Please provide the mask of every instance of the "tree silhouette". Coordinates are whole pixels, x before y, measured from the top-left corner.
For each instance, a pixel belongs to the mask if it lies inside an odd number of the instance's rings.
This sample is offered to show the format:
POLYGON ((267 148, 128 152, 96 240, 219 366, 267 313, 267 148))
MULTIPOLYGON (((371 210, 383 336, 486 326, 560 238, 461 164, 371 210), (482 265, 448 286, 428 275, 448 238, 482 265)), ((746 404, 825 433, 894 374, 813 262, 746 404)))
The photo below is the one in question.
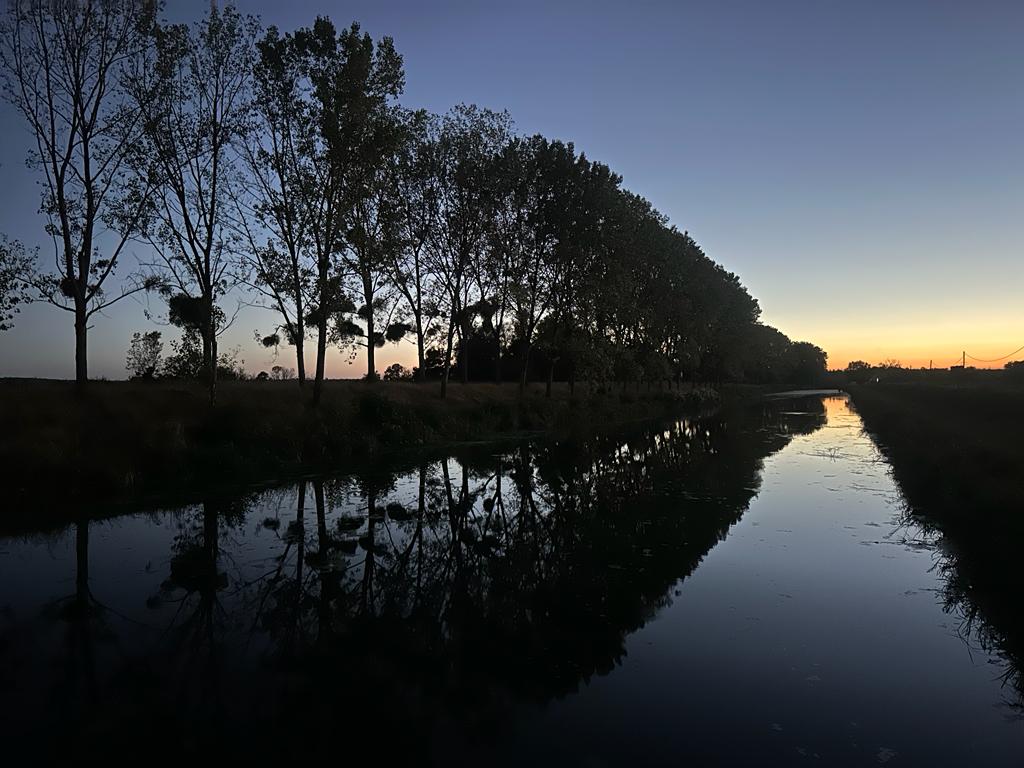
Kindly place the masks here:
POLYGON ((198 330, 203 342, 203 357, 211 404, 216 404, 218 337, 225 329, 224 314, 216 303, 234 284, 231 256, 235 246, 229 225, 231 188, 239 183, 235 170, 234 153, 243 143, 247 125, 257 23, 253 18, 241 16, 231 5, 219 10, 214 4, 204 19, 192 26, 152 21, 147 30, 153 45, 133 60, 129 86, 144 129, 136 159, 140 172, 155 180, 156 189, 142 233, 159 259, 152 265, 175 290, 191 304, 187 322, 198 330))
MULTIPOLYGON (((304 71, 294 38, 271 27, 257 44, 258 58, 254 67, 254 125, 241 149, 250 184, 244 187, 235 198, 235 229, 240 232, 247 247, 241 249, 243 261, 253 274, 248 284, 279 313, 286 342, 295 347, 299 387, 305 386, 305 362, 306 314, 313 299, 316 256, 313 230, 317 225, 314 216, 321 193, 315 186, 315 171, 312 166, 317 149, 317 133, 304 87, 304 71)), ((264 340, 267 345, 276 346, 282 341, 276 331, 264 340)))
MULTIPOLYGON (((169 320, 199 337, 212 402, 216 400, 217 338, 231 322, 218 302, 239 284, 247 288, 240 300, 273 309, 278 318, 269 333, 256 334, 263 347, 294 346, 300 385, 306 379, 305 342, 310 330, 317 340, 312 403, 321 401, 328 345, 335 344, 351 357, 365 351, 368 379, 377 379, 376 349, 414 336, 418 377, 438 376, 443 398, 456 363, 462 380, 515 376, 523 393, 530 378, 567 379, 572 391, 579 376, 597 390, 616 380, 623 388, 743 380, 767 384, 814 383, 823 377, 825 352, 762 324, 759 305, 736 276, 715 263, 686 231, 680 232, 644 197, 623 188, 620 176, 563 141, 514 134, 510 115, 462 103, 441 116, 403 108, 404 62, 388 36, 375 41, 356 24, 339 30, 327 17, 290 33, 267 29, 229 5, 191 26, 162 21, 156 4, 72 7, 14 2, 4 27, 5 93, 41 135, 33 162, 47 181, 44 203, 61 257, 57 276, 26 271, 33 286, 75 313, 84 359, 85 319, 108 302, 101 289, 128 237, 140 236, 154 248, 156 270, 147 283, 129 281, 119 297, 158 286, 169 301, 169 320), (96 221, 118 234, 112 258, 100 259, 94 236, 96 221), (55 127, 48 127, 45 87, 59 94, 55 127), (81 56, 83 73, 66 73, 59 62, 81 56), (52 51, 43 45, 51 36, 60 42, 52 51)), ((24 251, 14 244, 3 249, 7 285, 25 262, 24 251)), ((5 287, 0 322, 9 323, 17 294, 5 287)))
MULTIPOLYGON (((480 257, 488 231, 488 217, 493 197, 493 179, 488 173, 490 159, 507 142, 510 132, 510 120, 507 114, 494 112, 473 106, 459 105, 442 117, 437 146, 436 171, 438 211, 430 242, 430 267, 440 286, 439 295, 447 319, 442 357, 441 394, 446 395, 455 335, 467 338, 472 322, 470 273, 473 260, 480 257)), ((468 372, 468 359, 464 358, 464 370, 468 372)))
POLYGON ((163 344, 161 340, 161 331, 152 331, 144 333, 134 332, 126 358, 126 369, 131 373, 131 378, 146 379, 153 379, 159 367, 163 344))
POLYGON ((31 274, 31 284, 40 299, 73 315, 75 332, 75 379, 80 388, 88 379, 88 331, 91 317, 130 295, 156 287, 155 281, 136 276, 123 281, 118 290, 108 293, 106 288, 143 216, 151 189, 149 179, 130 173, 130 159, 137 150, 142 127, 142 113, 125 95, 123 85, 129 62, 146 50, 150 42, 141 32, 155 5, 146 2, 50 3, 14 0, 0 26, 0 91, 26 121, 35 143, 27 164, 42 177, 41 211, 47 219, 47 233, 54 245, 54 269, 31 274))
POLYGON ((17 241, 10 241, 3 237, 0 241, 0 331, 9 330, 13 325, 14 316, 19 312, 19 305, 29 299, 27 288, 32 279, 33 259, 26 253, 23 245, 17 241))

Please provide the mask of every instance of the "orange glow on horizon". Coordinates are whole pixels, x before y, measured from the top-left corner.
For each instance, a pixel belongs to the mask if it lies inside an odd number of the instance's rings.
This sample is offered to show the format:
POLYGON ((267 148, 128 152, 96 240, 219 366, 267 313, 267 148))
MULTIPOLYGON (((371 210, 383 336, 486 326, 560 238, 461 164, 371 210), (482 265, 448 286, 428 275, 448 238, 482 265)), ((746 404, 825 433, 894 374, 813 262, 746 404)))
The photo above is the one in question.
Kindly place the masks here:
MULTIPOLYGON (((942 369, 961 365, 962 354, 950 353, 949 349, 937 347, 931 350, 911 349, 895 345, 888 347, 879 345, 870 347, 850 350, 839 348, 834 352, 826 347, 828 354, 828 369, 833 370, 843 370, 851 361, 864 361, 874 366, 887 361, 897 361, 902 367, 914 369, 929 368, 942 369)), ((990 359, 1004 356, 1013 348, 981 348, 967 348, 966 366, 981 369, 1002 369, 1007 362, 1024 359, 1024 351, 1001 360, 993 362, 982 362, 971 357, 990 359)))
POLYGON ((839 306, 835 311, 768 320, 792 339, 810 341, 827 351, 829 370, 842 370, 852 361, 859 360, 874 365, 887 361, 898 361, 904 368, 946 368, 960 364, 965 351, 967 367, 1001 369, 1007 362, 1024 359, 1024 318, 1017 307, 998 302, 985 309, 976 307, 959 312, 949 311, 937 315, 915 309, 839 306))

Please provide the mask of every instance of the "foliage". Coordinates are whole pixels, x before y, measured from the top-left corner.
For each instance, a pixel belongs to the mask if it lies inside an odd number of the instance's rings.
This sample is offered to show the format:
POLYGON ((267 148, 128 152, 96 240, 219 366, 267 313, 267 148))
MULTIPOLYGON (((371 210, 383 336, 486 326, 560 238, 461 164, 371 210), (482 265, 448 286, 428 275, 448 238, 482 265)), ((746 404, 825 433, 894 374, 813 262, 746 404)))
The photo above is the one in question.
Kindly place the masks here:
POLYGON ((19 305, 30 299, 27 289, 27 281, 31 280, 32 271, 34 266, 32 257, 26 253, 24 247, 20 242, 0 238, 0 331, 7 330, 13 326, 13 320, 19 309, 19 305))
POLYGON ((145 30, 149 45, 133 58, 127 86, 144 130, 132 158, 136 173, 152 181, 154 191, 142 223, 142 234, 158 256, 152 266, 174 290, 171 322, 198 331, 203 338, 203 358, 208 377, 211 402, 216 399, 217 337, 224 330, 223 312, 216 304, 237 280, 230 258, 237 247, 230 225, 229 200, 238 184, 235 157, 246 136, 258 24, 253 17, 244 17, 230 4, 221 9, 213 3, 205 18, 190 27, 149 18, 145 30))
POLYGON ((126 368, 129 372, 132 379, 153 379, 160 366, 163 344, 160 331, 151 331, 145 333, 135 332, 132 337, 126 360, 126 368))
POLYGON ((295 369, 279 365, 274 365, 271 369, 270 378, 273 380, 285 381, 295 379, 296 375, 295 369))
POLYGON ((202 349, 197 332, 193 331, 185 331, 179 339, 171 340, 170 344, 172 352, 164 361, 161 373, 163 377, 178 379, 197 379, 202 376, 204 369, 204 362, 202 349))
POLYGON ((383 381, 410 381, 414 378, 411 372, 399 363, 394 363, 386 368, 383 377, 383 381))
MULTIPOLYGON (((157 6, 127 2, 108 21, 131 21, 130 42, 116 60, 117 81, 103 113, 123 119, 125 132, 92 137, 121 172, 110 180, 109 217, 122 232, 148 240, 156 255, 150 280, 131 289, 159 287, 168 301, 168 319, 186 332, 174 352, 172 369, 191 377, 194 334, 215 400, 219 337, 231 323, 221 305, 228 293, 245 285, 247 301, 276 311, 274 327, 256 337, 265 348, 294 345, 299 382, 304 381, 306 335, 317 339, 313 402, 321 400, 328 345, 366 355, 368 379, 376 378, 376 350, 388 343, 415 342, 418 378, 439 378, 443 395, 453 364, 464 379, 517 377, 523 390, 530 379, 633 383, 744 381, 768 385, 813 383, 825 377, 826 352, 761 323, 761 308, 736 276, 714 262, 685 230, 681 232, 647 200, 623 187, 621 177, 565 141, 515 134, 509 114, 462 103, 441 116, 403 108, 399 102, 405 83, 404 61, 389 37, 373 39, 356 24, 340 29, 325 17, 292 32, 260 28, 257 20, 216 4, 193 26, 157 19, 157 6)), ((91 278, 67 269, 50 279, 50 294, 84 312, 114 260, 96 257, 91 278)), ((40 74, 11 45, 36 33, 18 20, 51 7, 15 3, 6 28, 8 96, 30 113, 11 88, 26 73, 40 74)), ((63 252, 79 254, 86 221, 77 218, 63 252)), ((71 45, 65 53, 95 63, 103 50, 71 45)), ((92 11, 56 4, 79 24, 92 11)), ((52 175, 53 157, 38 166, 52 175)))
POLYGON ((1009 377, 1015 380, 1024 380, 1024 361, 1013 361, 1005 364, 1004 369, 1009 377))
POLYGON ((88 379, 87 344, 88 318, 130 295, 154 287, 153 282, 136 276, 122 281, 117 291, 107 292, 127 243, 137 233, 148 198, 148 180, 131 171, 129 157, 136 151, 141 128, 138 113, 124 89, 131 61, 149 45, 142 31, 156 4, 135 0, 119 2, 36 2, 13 0, 0 24, 0 94, 19 112, 35 139, 27 164, 41 179, 41 212, 46 218, 46 239, 53 244, 53 271, 42 270, 31 277, 36 297, 74 315, 76 379, 81 385, 88 379))

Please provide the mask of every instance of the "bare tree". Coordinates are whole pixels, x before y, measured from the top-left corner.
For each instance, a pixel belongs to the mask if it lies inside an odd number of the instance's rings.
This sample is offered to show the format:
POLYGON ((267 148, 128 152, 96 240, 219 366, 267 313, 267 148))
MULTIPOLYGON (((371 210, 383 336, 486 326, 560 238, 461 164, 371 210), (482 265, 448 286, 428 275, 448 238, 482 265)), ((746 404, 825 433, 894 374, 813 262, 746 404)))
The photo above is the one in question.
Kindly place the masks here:
MULTIPOLYGON (((259 55, 254 74, 253 130, 241 150, 248 181, 235 199, 236 227, 246 245, 241 253, 250 287, 282 317, 277 330, 284 332, 286 342, 295 348, 299 387, 304 386, 306 378, 304 344, 307 333, 306 318, 315 281, 315 256, 311 228, 317 225, 312 219, 322 190, 317 189, 311 162, 316 150, 317 127, 303 98, 303 71, 291 35, 282 37, 276 28, 270 28, 257 45, 259 55)), ((276 345, 280 340, 278 331, 262 339, 266 346, 276 345)))
POLYGON ((408 313, 417 346, 418 376, 423 377, 426 366, 425 356, 427 341, 436 329, 439 316, 436 293, 438 284, 430 270, 427 248, 438 212, 435 164, 438 125, 435 117, 423 111, 405 113, 407 139, 398 157, 395 195, 399 205, 400 247, 394 254, 390 277, 408 313))
POLYGON ((147 48, 148 41, 141 31, 144 21, 154 12, 156 3, 129 0, 82 2, 12 0, 0 28, 0 90, 26 121, 36 143, 27 163, 42 176, 42 209, 54 250, 54 272, 43 271, 32 280, 40 299, 74 315, 76 381, 80 387, 88 380, 87 339, 90 317, 126 297, 155 285, 151 280, 129 278, 110 293, 106 289, 142 213, 149 192, 147 185, 129 172, 127 159, 135 148, 141 130, 139 108, 122 98, 125 66, 147 48))
POLYGON ((135 60, 130 80, 136 108, 142 113, 145 132, 141 161, 150 177, 158 184, 143 235, 157 254, 156 266, 178 293, 171 309, 182 325, 199 330, 211 404, 216 402, 217 337, 225 328, 225 315, 216 302, 233 286, 232 235, 229 225, 231 186, 237 182, 231 149, 243 142, 249 117, 251 80, 258 24, 253 17, 244 17, 231 5, 219 10, 214 3, 205 19, 193 26, 164 24, 154 20, 148 30, 155 44, 135 60))

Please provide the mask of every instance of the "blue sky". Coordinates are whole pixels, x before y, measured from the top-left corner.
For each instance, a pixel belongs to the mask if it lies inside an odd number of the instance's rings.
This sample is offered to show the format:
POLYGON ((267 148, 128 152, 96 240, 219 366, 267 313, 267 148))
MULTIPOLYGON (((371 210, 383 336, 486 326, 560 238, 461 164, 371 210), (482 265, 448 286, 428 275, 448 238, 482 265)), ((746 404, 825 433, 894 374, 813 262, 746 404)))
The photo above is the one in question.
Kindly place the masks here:
MULTIPOLYGON (((441 111, 460 101, 510 111, 520 131, 564 139, 623 174, 625 186, 647 197, 681 229, 687 229, 714 259, 738 274, 762 305, 765 320, 792 336, 824 346, 835 365, 854 358, 947 363, 964 348, 979 357, 996 356, 1024 344, 1024 308, 1020 299, 1024 256, 1024 2, 519 2, 515 3, 329 2, 294 0, 287 3, 240 2, 238 7, 286 30, 308 24, 320 13, 341 25, 358 19, 373 36, 391 35, 406 61, 406 105, 441 111)), ((73 372, 70 318, 41 305, 22 312, 16 330, 0 336, 0 375, 70 376, 73 372)), ((0 231, 29 243, 43 243, 36 188, 23 163, 29 138, 10 106, 0 106, 0 231)), ((152 328, 140 305, 128 302, 97 319, 91 338, 93 374, 120 378, 130 332, 152 328)), ((225 346, 240 345, 249 369, 260 370, 274 361, 252 341, 254 329, 272 326, 271 316, 247 309, 230 332, 225 346)), ((171 0, 168 12, 175 18, 198 17, 209 3, 171 0)), ((346 364, 339 352, 329 367, 333 375, 358 375, 364 368, 346 364)), ((410 359, 411 349, 388 348, 378 364, 410 359)))

